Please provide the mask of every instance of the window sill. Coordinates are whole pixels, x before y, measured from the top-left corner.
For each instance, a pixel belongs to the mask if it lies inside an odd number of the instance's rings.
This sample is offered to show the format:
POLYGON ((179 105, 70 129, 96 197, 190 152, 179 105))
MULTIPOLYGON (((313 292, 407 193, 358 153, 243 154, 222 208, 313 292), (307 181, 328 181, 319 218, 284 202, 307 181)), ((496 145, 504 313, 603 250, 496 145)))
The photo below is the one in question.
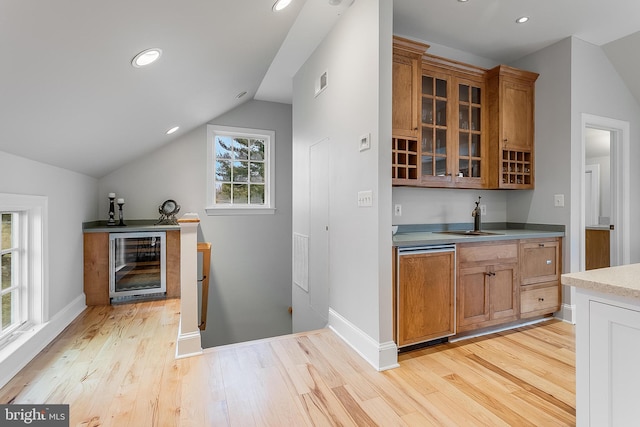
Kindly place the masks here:
POLYGON ((215 216, 250 215, 270 215, 275 214, 276 208, 268 208, 246 207, 248 208, 230 207, 226 208, 220 207, 209 207, 204 209, 208 216, 215 216))

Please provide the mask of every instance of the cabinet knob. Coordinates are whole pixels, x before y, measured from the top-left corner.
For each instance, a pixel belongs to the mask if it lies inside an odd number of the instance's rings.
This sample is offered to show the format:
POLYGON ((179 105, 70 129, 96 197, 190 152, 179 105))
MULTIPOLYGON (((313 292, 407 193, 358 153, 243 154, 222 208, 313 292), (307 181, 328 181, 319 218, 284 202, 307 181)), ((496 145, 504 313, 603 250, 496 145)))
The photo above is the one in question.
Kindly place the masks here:
POLYGON ((539 246, 540 247, 544 247, 544 243, 539 243, 538 247, 539 246))
POLYGON ((538 299, 539 302, 543 302, 544 300, 545 299, 541 297, 539 298, 538 299))
POLYGON ((553 264, 552 263, 552 260, 546 260, 546 264, 549 265, 553 264))

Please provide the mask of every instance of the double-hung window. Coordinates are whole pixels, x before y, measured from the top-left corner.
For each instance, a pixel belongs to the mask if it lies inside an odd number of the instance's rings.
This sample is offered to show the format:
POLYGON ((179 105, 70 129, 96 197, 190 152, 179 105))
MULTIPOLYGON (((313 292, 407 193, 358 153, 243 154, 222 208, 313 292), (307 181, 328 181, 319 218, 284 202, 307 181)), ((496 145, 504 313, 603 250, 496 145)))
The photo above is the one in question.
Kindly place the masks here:
POLYGON ((20 212, 0 212, 0 263, 1 267, 0 282, 0 297, 1 301, 0 310, 2 322, 0 340, 5 334, 9 334, 20 326, 24 320, 22 304, 24 297, 23 287, 20 285, 23 281, 22 260, 24 253, 21 236, 20 212))
POLYGON ((207 214, 212 215, 274 213, 275 209, 274 166, 275 152, 275 132, 272 131, 209 125, 207 135, 208 158, 207 189, 207 214))
POLYGON ((0 317, 1 321, 0 336, 0 348, 9 342, 23 330, 43 322, 46 312, 44 301, 44 227, 46 207, 46 198, 39 196, 25 196, 9 194, 0 194, 0 317))

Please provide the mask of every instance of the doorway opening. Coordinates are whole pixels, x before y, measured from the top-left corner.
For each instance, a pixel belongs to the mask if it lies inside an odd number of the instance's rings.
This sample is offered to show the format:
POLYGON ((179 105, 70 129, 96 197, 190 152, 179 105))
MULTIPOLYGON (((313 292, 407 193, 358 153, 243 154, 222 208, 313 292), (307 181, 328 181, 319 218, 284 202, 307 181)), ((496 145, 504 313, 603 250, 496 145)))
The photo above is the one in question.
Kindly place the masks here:
POLYGON ((581 203, 579 227, 580 233, 580 271, 590 268, 628 264, 630 259, 629 222, 629 123, 604 117, 583 114, 582 119, 581 203))

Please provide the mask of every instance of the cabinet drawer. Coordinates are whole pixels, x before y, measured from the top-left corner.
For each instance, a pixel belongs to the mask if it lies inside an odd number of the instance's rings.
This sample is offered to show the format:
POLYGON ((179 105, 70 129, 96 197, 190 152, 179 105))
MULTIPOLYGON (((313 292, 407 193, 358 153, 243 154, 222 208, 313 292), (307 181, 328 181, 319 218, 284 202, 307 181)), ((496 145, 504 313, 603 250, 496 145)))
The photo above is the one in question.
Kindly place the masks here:
POLYGON ((461 263, 485 263, 489 262, 493 264, 504 262, 516 262, 518 257, 518 244, 516 240, 511 243, 489 244, 458 244, 458 258, 461 263))
POLYGON ((521 287, 520 297, 521 305, 521 316, 525 317, 537 315, 553 313, 559 309, 560 288, 557 282, 549 282, 549 283, 532 286, 525 286, 521 287))
POLYGON ((558 240, 530 240, 522 241, 521 246, 521 262, 520 260, 522 284, 527 285, 533 283, 547 282, 559 278, 561 271, 561 262, 560 253, 561 247, 558 240))

